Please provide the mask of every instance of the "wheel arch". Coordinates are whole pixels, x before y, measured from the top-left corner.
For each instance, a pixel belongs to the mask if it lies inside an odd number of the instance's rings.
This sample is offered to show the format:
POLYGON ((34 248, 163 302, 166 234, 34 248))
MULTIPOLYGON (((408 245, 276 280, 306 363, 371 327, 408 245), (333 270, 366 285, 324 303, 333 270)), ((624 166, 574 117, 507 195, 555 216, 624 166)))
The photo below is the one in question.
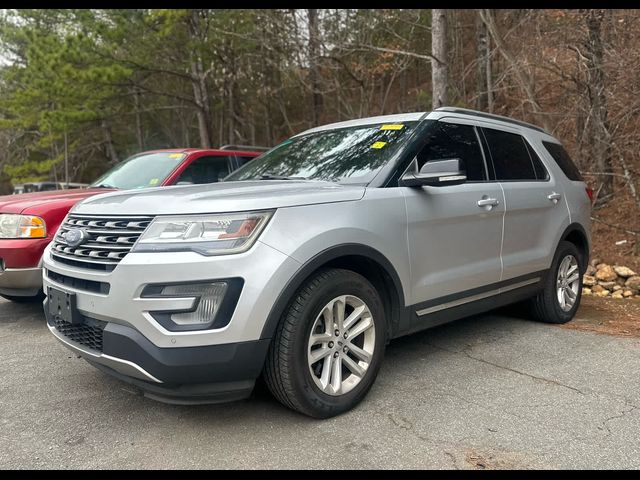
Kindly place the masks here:
POLYGON ((578 249, 582 255, 582 269, 585 270, 588 263, 589 258, 590 246, 588 236, 583 226, 578 223, 571 223, 564 231, 560 239, 574 244, 578 249))
POLYGON ((269 313, 261 334, 261 339, 272 338, 279 321, 294 295, 309 277, 322 268, 343 268, 359 273, 372 283, 381 296, 387 317, 387 339, 393 338, 397 332, 403 328, 406 320, 404 296, 404 292, 399 275, 389 260, 377 250, 365 245, 352 243, 333 246, 328 248, 318 254, 302 265, 279 294, 269 313))

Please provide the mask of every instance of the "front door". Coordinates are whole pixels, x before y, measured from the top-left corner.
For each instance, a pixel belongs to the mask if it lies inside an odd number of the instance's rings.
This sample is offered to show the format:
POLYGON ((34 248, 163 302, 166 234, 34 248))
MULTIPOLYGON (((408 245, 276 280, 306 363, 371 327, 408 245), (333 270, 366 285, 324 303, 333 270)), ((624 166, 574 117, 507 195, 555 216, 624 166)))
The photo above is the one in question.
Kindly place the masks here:
MULTIPOLYGON (((491 179, 479 140, 479 134, 474 126, 452 121, 435 121, 428 131, 425 146, 416 157, 420 168, 428 161, 457 158, 464 162, 468 181, 461 185, 437 187, 429 186, 418 188, 402 187, 406 201, 408 224, 407 238, 411 265, 411 299, 420 316, 420 304, 445 297, 443 301, 448 302, 454 297, 470 298, 486 287, 499 282, 501 277, 501 253, 502 228, 505 205, 502 190, 498 182, 491 179)), ((422 310, 426 315, 428 308, 422 310)))

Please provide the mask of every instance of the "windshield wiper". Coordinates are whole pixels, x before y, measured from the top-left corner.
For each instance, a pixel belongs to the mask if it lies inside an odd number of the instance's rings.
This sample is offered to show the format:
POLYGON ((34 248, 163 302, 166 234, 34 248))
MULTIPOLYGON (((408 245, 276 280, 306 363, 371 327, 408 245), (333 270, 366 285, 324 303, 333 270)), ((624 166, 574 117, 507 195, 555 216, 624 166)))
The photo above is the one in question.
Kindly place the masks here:
POLYGON ((305 177, 297 176, 285 176, 277 175, 266 173, 267 174, 262 174, 260 178, 262 180, 306 180, 306 178, 305 177))
POLYGON ((116 189, 117 187, 107 184, 98 184, 100 185, 91 186, 91 188, 99 188, 112 189, 116 189))

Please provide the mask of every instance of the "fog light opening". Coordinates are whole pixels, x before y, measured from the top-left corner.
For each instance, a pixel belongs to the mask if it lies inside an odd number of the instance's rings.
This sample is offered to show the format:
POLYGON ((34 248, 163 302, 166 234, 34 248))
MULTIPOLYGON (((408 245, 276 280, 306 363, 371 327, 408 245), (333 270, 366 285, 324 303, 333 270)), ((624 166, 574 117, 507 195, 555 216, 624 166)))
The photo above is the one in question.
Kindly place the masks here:
POLYGON ((170 314, 170 319, 177 325, 202 325, 214 322, 227 291, 228 286, 226 282, 216 282, 214 283, 208 283, 164 286, 161 291, 161 296, 166 297, 195 297, 196 301, 195 310, 188 312, 178 312, 170 314))

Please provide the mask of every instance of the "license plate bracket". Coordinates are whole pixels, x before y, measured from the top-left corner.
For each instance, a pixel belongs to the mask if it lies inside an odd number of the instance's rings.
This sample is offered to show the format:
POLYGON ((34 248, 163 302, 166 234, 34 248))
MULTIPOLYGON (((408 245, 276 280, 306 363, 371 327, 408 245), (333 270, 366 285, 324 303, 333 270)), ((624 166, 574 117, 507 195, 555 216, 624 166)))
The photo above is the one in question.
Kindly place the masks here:
POLYGON ((49 313, 55 318, 71 324, 79 324, 83 323, 83 317, 79 312, 76 305, 76 295, 73 293, 69 293, 50 287, 48 289, 48 301, 49 313))

